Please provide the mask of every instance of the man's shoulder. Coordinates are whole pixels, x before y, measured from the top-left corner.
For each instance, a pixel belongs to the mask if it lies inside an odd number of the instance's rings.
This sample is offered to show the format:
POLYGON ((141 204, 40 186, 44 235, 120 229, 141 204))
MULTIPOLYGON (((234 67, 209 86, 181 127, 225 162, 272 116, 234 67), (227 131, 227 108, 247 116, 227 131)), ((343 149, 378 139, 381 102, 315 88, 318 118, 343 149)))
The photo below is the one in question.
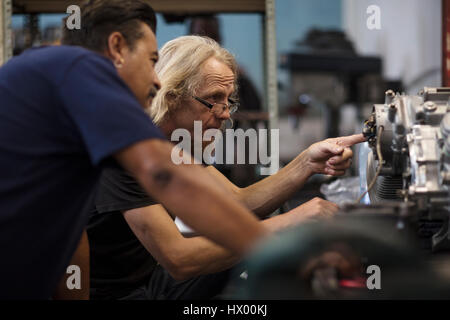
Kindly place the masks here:
POLYGON ((82 47, 78 46, 57 45, 55 46, 42 46, 29 49, 24 52, 21 56, 28 58, 53 60, 54 59, 61 59, 61 60, 69 63, 73 60, 85 56, 89 56, 102 57, 100 54, 82 47))
POLYGON ((104 65, 113 68, 112 63, 105 57, 100 54, 78 46, 62 46, 44 46, 28 49, 20 55, 10 60, 2 69, 5 73, 12 72, 25 72, 30 75, 32 70, 34 75, 38 75, 57 83, 61 81, 66 73, 76 64, 81 61, 85 61, 94 62, 89 65, 104 65))
POLYGON ((41 60, 45 64, 46 62, 51 63, 56 66, 67 66, 69 67, 79 61, 95 61, 96 63, 109 64, 112 68, 112 64, 109 59, 102 55, 93 51, 77 46, 54 46, 44 47, 37 49, 35 53, 31 52, 36 55, 36 58, 41 60))

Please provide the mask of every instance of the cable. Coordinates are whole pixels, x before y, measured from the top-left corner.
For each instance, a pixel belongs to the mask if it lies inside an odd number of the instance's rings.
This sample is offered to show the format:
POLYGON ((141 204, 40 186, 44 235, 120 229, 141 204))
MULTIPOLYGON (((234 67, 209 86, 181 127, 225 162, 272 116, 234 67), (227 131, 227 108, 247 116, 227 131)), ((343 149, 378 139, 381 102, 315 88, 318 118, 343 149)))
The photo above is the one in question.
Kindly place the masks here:
POLYGON ((377 135, 376 148, 378 159, 378 167, 376 172, 366 191, 360 195, 356 201, 358 205, 362 199, 373 187, 381 171, 383 160, 382 154, 381 151, 381 135, 384 129, 384 127, 379 125, 377 135))

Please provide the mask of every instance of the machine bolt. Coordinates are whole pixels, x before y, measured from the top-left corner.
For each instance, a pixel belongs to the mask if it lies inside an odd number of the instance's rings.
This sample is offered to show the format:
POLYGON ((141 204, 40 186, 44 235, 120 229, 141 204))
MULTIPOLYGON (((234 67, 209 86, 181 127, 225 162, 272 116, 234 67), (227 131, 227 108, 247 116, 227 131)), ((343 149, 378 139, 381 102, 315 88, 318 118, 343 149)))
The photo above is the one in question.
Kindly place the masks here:
POLYGON ((393 100, 393 99, 395 96, 395 94, 393 90, 390 89, 385 92, 385 103, 386 105, 390 104, 393 100))
POLYGON ((390 98, 394 97, 395 94, 393 90, 390 89, 386 91, 385 94, 387 96, 392 97, 390 98))
POLYGON ((430 112, 436 111, 437 107, 435 103, 431 101, 428 101, 424 103, 424 107, 425 111, 430 112))

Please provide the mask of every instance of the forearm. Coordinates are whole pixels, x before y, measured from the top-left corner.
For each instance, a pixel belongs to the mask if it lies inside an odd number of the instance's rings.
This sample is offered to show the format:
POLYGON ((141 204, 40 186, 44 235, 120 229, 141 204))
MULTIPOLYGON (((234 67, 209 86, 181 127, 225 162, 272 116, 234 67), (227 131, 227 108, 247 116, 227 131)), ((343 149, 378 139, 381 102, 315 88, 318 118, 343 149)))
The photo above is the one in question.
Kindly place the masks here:
POLYGON ((198 236, 199 237, 188 238, 184 238, 175 246, 171 252, 170 265, 164 266, 176 280, 186 280, 201 275, 216 273, 230 268, 240 260, 239 256, 224 248, 215 244, 204 237, 198 236))
MULTIPOLYGON (((233 249, 238 253, 246 252, 263 233, 263 229, 258 225, 256 217, 249 212, 240 204, 220 189, 211 181, 211 177, 199 167, 192 166, 192 168, 186 169, 181 167, 177 167, 172 170, 172 174, 173 180, 166 186, 165 190, 160 190, 154 193, 155 199, 162 204, 172 213, 177 216, 198 232, 226 247, 233 249)), ((145 185, 145 181, 141 181, 148 192, 152 191, 150 185, 145 185)))
POLYGON ((124 217, 133 232, 150 254, 177 280, 184 280, 198 275, 218 272, 228 268, 238 261, 239 256, 202 236, 187 238, 180 233, 176 225, 165 208, 160 205, 153 205, 151 206, 129 210, 124 213, 124 217))
POLYGON ((264 217, 271 213, 283 204, 287 200, 291 198, 298 189, 302 187, 313 173, 309 167, 306 158, 306 153, 304 151, 277 173, 262 180, 246 188, 240 189, 238 197, 248 208, 260 217, 264 217))
MULTIPOLYGON (((174 245, 171 252, 172 258, 172 262, 170 267, 171 273, 177 280, 184 280, 201 275, 219 272, 227 269, 233 266, 239 262, 241 258, 237 255, 233 254, 228 250, 215 244, 203 237, 194 237, 192 238, 184 238, 174 245)), ((309 220, 307 213, 303 216, 298 214, 294 215, 291 211, 259 222, 272 234, 277 233, 309 220)))
POLYGON ((228 194, 224 190, 207 172, 204 168, 197 165, 176 165, 171 161, 170 154, 173 146, 160 141, 147 142, 147 147, 139 148, 139 142, 136 147, 129 147, 126 152, 119 153, 117 157, 120 163, 135 176, 142 186, 152 197, 198 232, 237 253, 245 253, 266 233, 264 229, 258 222, 257 218, 241 204, 228 194))
MULTIPOLYGON (((219 272, 235 265, 242 258, 237 255, 232 254, 229 250, 215 244, 203 237, 195 237, 191 238, 183 238, 183 240, 179 241, 179 245, 174 246, 173 256, 176 257, 177 264, 182 268, 184 273, 189 275, 190 277, 198 275, 219 272)), ((300 214, 292 210, 282 215, 278 215, 259 222, 270 234, 274 234, 296 226, 297 225, 305 222, 310 221, 308 213, 300 214)), ((299 211, 298 207, 296 210, 299 211)))

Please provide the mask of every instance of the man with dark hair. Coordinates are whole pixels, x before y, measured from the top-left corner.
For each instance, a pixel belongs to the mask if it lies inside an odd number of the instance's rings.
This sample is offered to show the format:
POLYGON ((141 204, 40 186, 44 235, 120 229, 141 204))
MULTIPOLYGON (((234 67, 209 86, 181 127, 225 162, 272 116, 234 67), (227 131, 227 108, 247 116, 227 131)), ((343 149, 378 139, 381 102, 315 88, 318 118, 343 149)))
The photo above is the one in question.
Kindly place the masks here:
POLYGON ((153 124, 142 108, 148 107, 160 86, 154 67, 158 57, 155 34, 156 22, 154 12, 144 0, 93 0, 82 7, 81 30, 64 31, 64 43, 88 47, 92 50, 73 46, 48 47, 34 48, 13 59, 0 69, 0 211, 0 247, 3 257, 0 267, 0 299, 45 299, 50 297, 69 262, 85 226, 101 170, 105 166, 122 166, 135 177, 147 193, 204 235, 237 253, 246 252, 265 232, 256 219, 245 207, 229 197, 224 192, 205 170, 199 166, 177 166, 171 160, 172 146, 153 124))

